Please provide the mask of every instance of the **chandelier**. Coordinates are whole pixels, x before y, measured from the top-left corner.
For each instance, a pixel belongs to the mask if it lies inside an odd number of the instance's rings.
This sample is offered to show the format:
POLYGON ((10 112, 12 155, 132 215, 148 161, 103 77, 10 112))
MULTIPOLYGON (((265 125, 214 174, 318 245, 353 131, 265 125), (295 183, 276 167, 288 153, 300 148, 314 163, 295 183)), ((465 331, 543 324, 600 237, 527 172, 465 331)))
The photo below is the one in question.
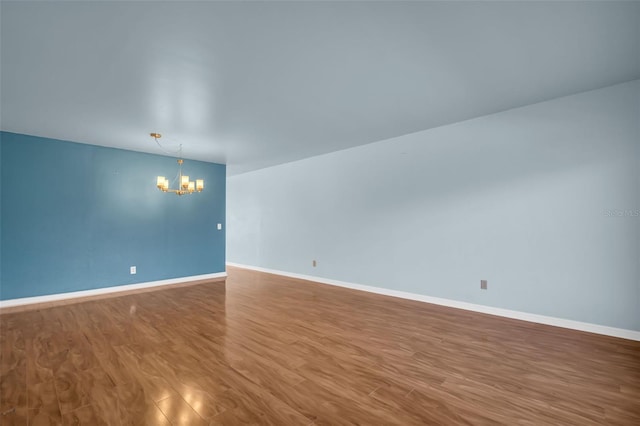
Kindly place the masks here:
MULTIPOLYGON (((183 175, 182 170, 182 166, 184 162, 182 158, 182 145, 180 145, 177 162, 178 164, 178 172, 172 183, 178 181, 178 189, 172 189, 169 180, 163 176, 157 176, 157 188, 163 192, 170 193, 174 193, 180 196, 193 193, 194 192, 202 192, 204 188, 204 179, 196 179, 195 182, 188 179, 190 179, 188 175, 183 175)), ((171 154, 163 149, 158 140, 162 135, 158 133, 150 133, 150 136, 154 138, 159 147, 166 153, 171 154)))

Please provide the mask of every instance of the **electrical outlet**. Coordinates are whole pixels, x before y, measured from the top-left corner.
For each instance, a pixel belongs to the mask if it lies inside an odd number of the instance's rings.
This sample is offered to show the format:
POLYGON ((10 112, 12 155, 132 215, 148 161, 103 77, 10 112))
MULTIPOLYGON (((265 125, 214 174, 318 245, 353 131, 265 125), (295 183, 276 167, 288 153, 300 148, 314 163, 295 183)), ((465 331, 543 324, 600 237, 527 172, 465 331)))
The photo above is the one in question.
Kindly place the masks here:
POLYGON ((131 266, 130 269, 130 274, 132 274, 132 275, 137 273, 137 269, 136 266, 131 266))
POLYGON ((488 288, 487 285, 487 280, 481 280, 480 284, 480 288, 486 290, 488 288))
POLYGON ((312 266, 315 267, 317 266, 317 264, 316 260, 313 260, 312 262, 312 266))

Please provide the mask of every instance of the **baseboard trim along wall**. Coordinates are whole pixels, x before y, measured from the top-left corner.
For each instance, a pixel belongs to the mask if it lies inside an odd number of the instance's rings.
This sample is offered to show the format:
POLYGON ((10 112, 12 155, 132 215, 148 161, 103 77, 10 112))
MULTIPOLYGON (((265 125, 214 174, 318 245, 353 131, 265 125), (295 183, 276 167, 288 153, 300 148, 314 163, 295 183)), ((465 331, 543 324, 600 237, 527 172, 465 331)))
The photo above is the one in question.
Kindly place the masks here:
POLYGON ((470 303, 406 292, 358 284, 301 274, 253 266, 227 262, 227 266, 235 267, 273 274, 357 290, 389 296, 445 306, 514 319, 571 329, 632 340, 640 341, 640 331, 629 330, 589 323, 540 315, 470 303))
POLYGON ((75 299, 92 299, 107 295, 120 296, 115 293, 135 293, 141 290, 164 286, 172 286, 176 287, 182 284, 193 285, 197 282, 224 279, 227 277, 226 272, 222 272, 154 281, 124 285, 72 292, 22 298, 5 300, 0 301, 0 313, 7 313, 34 308, 43 308, 55 306, 70 301, 73 303, 80 301, 75 299))

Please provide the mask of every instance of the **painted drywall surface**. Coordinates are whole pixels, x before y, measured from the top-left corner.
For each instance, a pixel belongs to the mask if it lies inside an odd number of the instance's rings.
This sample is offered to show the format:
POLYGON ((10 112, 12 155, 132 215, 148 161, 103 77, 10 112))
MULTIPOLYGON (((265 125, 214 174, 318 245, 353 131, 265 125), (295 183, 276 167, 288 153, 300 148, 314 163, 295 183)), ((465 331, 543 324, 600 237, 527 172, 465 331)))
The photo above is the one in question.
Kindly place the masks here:
POLYGON ((640 152, 640 81, 634 81, 375 143, 228 178, 228 260, 232 262, 374 286, 640 331, 640 229, 639 170, 640 152), (488 279, 489 290, 480 290, 480 279, 488 279))
POLYGON ((2 279, 0 294, 2 300, 91 289, 225 271, 225 227, 219 232, 215 224, 225 222, 225 165, 186 160, 184 171, 191 176, 204 178, 206 187, 203 193, 180 197, 159 192, 155 186, 157 174, 172 178, 178 171, 175 158, 2 132, 0 138, 2 153, 2 234, 2 279), (130 275, 128 267, 136 265, 137 275, 130 275))
MULTIPOLYGON (((0 136, 0 294, 2 287, 2 266, 1 268, 2 262, 2 221, 2 183, 1 178, 2 180, 2 151, 1 134, 0 136)), ((1 298, 1 293, 0 296, 1 298)))

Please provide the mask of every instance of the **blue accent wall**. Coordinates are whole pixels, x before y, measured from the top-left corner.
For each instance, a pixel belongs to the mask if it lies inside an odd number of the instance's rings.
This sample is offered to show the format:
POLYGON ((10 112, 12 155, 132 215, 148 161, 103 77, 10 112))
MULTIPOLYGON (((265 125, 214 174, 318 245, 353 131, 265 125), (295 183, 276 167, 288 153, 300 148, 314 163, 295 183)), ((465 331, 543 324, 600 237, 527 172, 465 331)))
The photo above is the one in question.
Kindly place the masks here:
POLYGON ((212 273, 225 271, 225 165, 185 160, 184 172, 193 178, 205 178, 205 192, 180 197, 160 192, 155 186, 156 176, 163 175, 170 179, 178 172, 175 158, 4 132, 0 132, 1 216, 0 245, 0 300, 61 293, 212 273), (128 267, 136 265, 137 275, 130 275, 128 267), (223 223, 223 230, 217 230, 217 223, 223 223))

